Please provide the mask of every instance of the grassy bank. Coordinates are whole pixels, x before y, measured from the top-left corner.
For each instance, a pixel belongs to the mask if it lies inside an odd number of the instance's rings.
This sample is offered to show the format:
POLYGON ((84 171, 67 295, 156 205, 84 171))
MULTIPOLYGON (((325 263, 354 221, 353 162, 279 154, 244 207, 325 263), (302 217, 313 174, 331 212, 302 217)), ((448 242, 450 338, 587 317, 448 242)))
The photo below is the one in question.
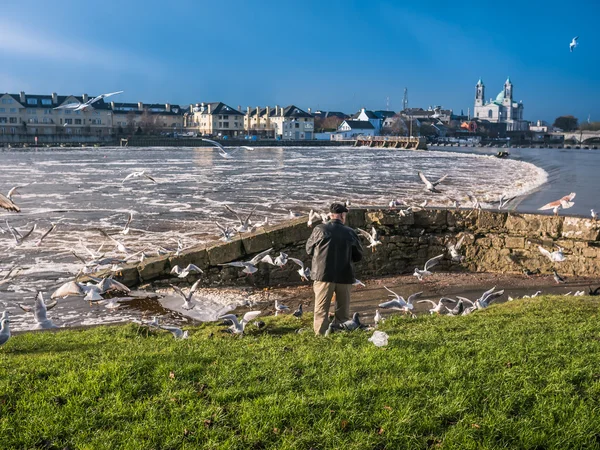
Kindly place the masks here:
POLYGON ((169 333, 147 333, 134 325, 52 333, 31 333, 14 337, 0 351, 0 448, 126 448, 293 449, 450 448, 600 448, 600 341, 599 302, 593 298, 545 297, 499 305, 466 317, 421 317, 415 320, 396 317, 382 327, 391 337, 387 348, 377 348, 367 341, 371 333, 358 332, 317 339, 312 333, 295 334, 299 322, 292 317, 266 318, 267 330, 252 328, 242 339, 219 333, 213 324, 191 329, 188 341, 175 341, 169 333))

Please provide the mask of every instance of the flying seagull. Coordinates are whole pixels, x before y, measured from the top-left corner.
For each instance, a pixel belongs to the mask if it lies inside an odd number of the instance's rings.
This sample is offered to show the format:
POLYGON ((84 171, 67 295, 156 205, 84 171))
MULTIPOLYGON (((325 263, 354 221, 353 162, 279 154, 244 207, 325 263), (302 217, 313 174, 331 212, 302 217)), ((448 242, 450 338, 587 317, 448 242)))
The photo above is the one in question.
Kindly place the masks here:
POLYGON ((543 254, 542 255, 546 256, 553 262, 562 262, 566 259, 563 253, 563 249, 562 248, 557 246, 558 250, 551 252, 545 249, 541 246, 538 246, 539 251, 543 254))
POLYGON ((546 210, 553 209, 554 215, 558 215, 559 208, 568 209, 574 205, 573 199, 575 198, 576 194, 574 192, 567 195, 556 201, 550 202, 543 206, 538 209, 541 210, 546 210))
POLYGON ((456 303, 456 301, 447 297, 441 297, 438 303, 433 302, 435 301, 429 300, 421 300, 416 302, 419 303, 428 303, 432 305, 432 309, 429 309, 430 314, 441 314, 442 309, 445 308, 444 302, 456 303))
POLYGON ((240 215, 227 205, 224 205, 227 210, 235 215, 240 222, 240 226, 236 227, 236 231, 240 232, 247 232, 251 231, 252 227, 250 221, 250 220, 256 209, 256 205, 244 219, 240 215))
POLYGON ((119 91, 100 95, 91 99, 84 103, 78 101, 58 106, 53 109, 63 109, 77 111, 84 111, 88 109, 95 109, 92 105, 98 101, 108 97, 122 93, 123 91, 119 91))
POLYGON ((242 272, 249 275, 254 273, 258 270, 256 266, 261 262, 269 262, 265 259, 271 260, 269 253, 273 250, 270 248, 260 253, 254 257, 249 261, 236 261, 228 263, 218 265, 223 266, 227 266, 240 267, 244 268, 242 272))
POLYGON ((263 311, 252 311, 245 313, 241 321, 238 321, 238 317, 233 314, 229 314, 219 317, 219 319, 227 320, 231 321, 232 325, 230 326, 230 330, 235 334, 243 334, 246 324, 253 320, 260 315, 263 311))
POLYGON ((446 179, 448 175, 446 174, 441 177, 441 178, 434 182, 430 182, 423 173, 419 171, 418 174, 423 183, 426 185, 425 189, 430 192, 435 193, 441 193, 441 191, 437 190, 435 187, 446 179))
POLYGON ((202 138, 201 140, 205 141, 209 143, 218 148, 220 156, 221 156, 225 159, 232 159, 233 157, 232 153, 236 152, 238 149, 243 148, 250 151, 254 150, 254 148, 252 147, 247 146, 243 146, 236 148, 229 153, 227 153, 227 152, 223 146, 219 143, 213 140, 202 138))
POLYGON ((217 222, 215 222, 222 236, 220 240, 224 242, 229 242, 235 233, 235 230, 229 227, 230 226, 224 227, 220 224, 217 222))
POLYGON ((20 245, 28 238, 30 237, 35 230, 38 224, 34 224, 32 228, 27 232, 24 235, 20 233, 17 229, 13 228, 8 222, 8 220, 6 220, 6 224, 13 237, 15 241, 15 245, 19 246, 20 245))
POLYGON ((385 302, 381 303, 378 305, 380 308, 389 309, 399 310, 405 312, 409 312, 414 309, 413 301, 419 297, 423 292, 418 292, 413 294, 406 300, 401 296, 396 293, 385 286, 383 287, 392 294, 391 296, 395 297, 395 299, 385 302))
POLYGON ((141 171, 137 171, 133 172, 128 175, 123 179, 122 184, 126 181, 130 179, 144 177, 156 184, 156 180, 147 174, 146 174, 145 170, 141 171))
POLYGON ((430 259, 426 262, 423 270, 418 269, 420 268, 415 268, 413 275, 417 277, 422 282, 424 277, 432 274, 429 269, 430 269, 439 263, 441 259, 442 259, 444 255, 442 254, 437 256, 430 259))
POLYGON ((465 237, 465 235, 463 235, 458 241, 456 244, 452 244, 448 243, 447 248, 451 256, 451 260, 454 262, 462 262, 464 258, 459 252, 464 241, 465 237))
POLYGON ((194 306, 192 303, 192 299, 194 294, 198 288, 201 280, 197 280, 192 286, 187 294, 184 293, 183 290, 176 286, 171 284, 169 285, 184 299, 184 304, 182 305, 183 309, 190 310, 194 308, 194 306))
POLYGON ((573 38, 569 45, 570 51, 571 52, 573 52, 574 48, 577 47, 578 43, 577 41, 579 37, 577 36, 573 38))
POLYGON ((369 246, 368 244, 367 248, 372 248, 372 252, 375 252, 375 248, 378 244, 379 245, 383 243, 378 239, 378 234, 374 226, 373 228, 372 226, 371 233, 369 233, 366 231, 359 228, 357 228, 358 232, 369 241, 369 246))
POLYGON ((127 221, 122 231, 121 230, 121 234, 126 235, 129 233, 130 229, 130 223, 131 223, 133 219, 133 215, 132 212, 129 212, 129 216, 127 221))
POLYGON ((20 208, 10 199, 4 195, 5 194, 0 193, 0 207, 9 211, 18 212, 20 212, 20 208))
POLYGON ((305 266, 303 262, 299 259, 290 257, 289 260, 293 262, 299 266, 300 267, 297 271, 301 278, 301 280, 305 281, 309 281, 310 275, 310 268, 305 266))
POLYGON ((200 273, 200 274, 204 273, 200 268, 193 264, 189 264, 183 269, 182 269, 177 265, 175 265, 172 269, 170 273, 172 274, 176 274, 179 278, 185 278, 191 273, 200 273))
POLYGON ((45 303, 42 292, 40 290, 36 296, 35 303, 33 307, 21 304, 17 304, 23 311, 28 312, 33 312, 36 324, 34 329, 46 329, 57 328, 57 326, 53 324, 51 320, 47 318, 47 311, 56 306, 57 302, 58 301, 54 301, 48 304, 45 303))

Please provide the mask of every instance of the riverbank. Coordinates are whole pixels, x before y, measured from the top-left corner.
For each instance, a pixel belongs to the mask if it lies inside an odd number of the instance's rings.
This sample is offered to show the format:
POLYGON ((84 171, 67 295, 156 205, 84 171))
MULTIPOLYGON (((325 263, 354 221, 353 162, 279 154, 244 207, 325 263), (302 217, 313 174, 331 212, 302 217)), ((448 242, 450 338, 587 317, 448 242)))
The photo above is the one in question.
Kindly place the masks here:
POLYGON ((422 316, 415 320, 394 316, 381 327, 390 336, 388 347, 378 348, 367 340, 371 332, 338 333, 328 338, 317 338, 310 333, 297 334, 293 330, 310 324, 310 315, 299 321, 291 316, 265 318, 266 328, 250 326, 242 339, 221 333, 215 324, 189 328, 190 339, 176 341, 169 333, 148 331, 133 325, 51 333, 30 333, 12 338, 0 351, 0 439, 4 448, 186 448, 229 449, 264 448, 293 449, 436 448, 590 448, 596 446, 600 427, 597 370, 600 360, 599 301, 592 298, 545 297, 496 305, 466 317, 422 316))

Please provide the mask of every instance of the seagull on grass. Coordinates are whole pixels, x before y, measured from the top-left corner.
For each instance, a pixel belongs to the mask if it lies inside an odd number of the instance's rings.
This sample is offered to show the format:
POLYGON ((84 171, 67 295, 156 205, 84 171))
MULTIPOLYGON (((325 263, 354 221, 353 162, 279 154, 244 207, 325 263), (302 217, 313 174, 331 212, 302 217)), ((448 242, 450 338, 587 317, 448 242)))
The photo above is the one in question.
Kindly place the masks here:
POLYGON ((376 312, 374 318, 374 322, 376 326, 380 323, 384 323, 385 320, 381 314, 380 314, 378 309, 376 309, 376 312))
POLYGON ((184 293, 182 289, 174 285, 170 284, 170 285, 175 291, 177 293, 183 298, 184 302, 181 308, 188 310, 194 309, 194 305, 192 303, 193 296, 200 284, 201 280, 197 280, 192 286, 187 294, 184 293))
POLYGON ((442 182, 447 178, 448 174, 443 175, 441 178, 434 182, 430 182, 423 173, 419 171, 418 174, 421 180, 425 185, 425 189, 430 192, 435 193, 440 193, 442 192, 438 190, 437 191, 436 186, 442 182))
POLYGON ((369 233, 366 231, 359 228, 357 228, 359 234, 366 238, 369 242, 369 244, 366 248, 372 248, 372 252, 375 252, 375 247, 382 244, 382 243, 378 238, 378 234, 374 226, 373 228, 372 226, 371 233, 369 233))
POLYGON ((419 303, 427 303, 431 304, 432 308, 428 310, 430 314, 441 314, 442 310, 447 307, 445 307, 444 302, 454 303, 458 302, 454 300, 447 297, 441 297, 437 304, 431 300, 421 300, 416 302, 419 303))
POLYGON ((563 249, 561 247, 557 246, 558 250, 551 252, 543 248, 542 246, 538 246, 538 248, 542 255, 546 256, 553 262, 562 262, 566 260, 566 258, 563 253, 563 249))
POLYGON ((33 312, 36 324, 34 329, 46 329, 57 328, 57 326, 53 324, 51 320, 47 318, 47 311, 53 308, 59 302, 55 301, 51 302, 48 304, 45 303, 42 292, 41 291, 37 293, 34 306, 28 306, 21 304, 17 304, 23 311, 28 312, 33 312))
POLYGON ((10 321, 8 318, 1 320, 0 337, 0 346, 5 344, 10 338, 11 337, 9 325, 10 321))
POLYGON ((288 312, 290 309, 289 307, 285 305, 280 303, 276 300, 275 301, 275 316, 277 316, 279 312, 280 313, 288 312))
POLYGON ((155 179, 149 175, 147 175, 144 169, 143 171, 137 171, 133 172, 125 177, 125 179, 123 179, 122 184, 126 181, 131 179, 144 177, 149 180, 156 184, 157 183, 155 179))
POLYGON ((249 275, 255 273, 258 269, 256 266, 261 262, 268 262, 272 260, 269 254, 272 250, 272 248, 270 248, 260 253, 248 261, 236 261, 228 263, 220 264, 218 265, 223 266, 228 266, 239 267, 244 268, 242 272, 249 275))
POLYGON ((380 303, 378 306, 381 308, 398 310, 404 312, 411 312, 414 308, 413 301, 421 296, 422 292, 418 292, 413 294, 406 300, 401 296, 396 293, 385 286, 383 288, 392 294, 388 296, 396 297, 394 299, 386 302, 380 303))
POLYGON ((188 331, 182 331, 180 328, 172 326, 160 325, 159 324, 158 328, 172 333, 175 339, 187 339, 188 337, 188 331))
POLYGON ((417 277, 419 281, 423 281, 424 277, 432 274, 430 271, 431 268, 438 264, 444 255, 442 254, 428 260, 425 264, 424 269, 420 270, 419 268, 415 268, 413 275, 417 277))
POLYGON ((233 314, 229 314, 219 317, 219 319, 231 321, 232 325, 228 328, 235 334, 243 334, 246 326, 249 322, 253 320, 260 315, 263 311, 251 311, 246 313, 245 313, 241 321, 238 321, 237 316, 233 314))

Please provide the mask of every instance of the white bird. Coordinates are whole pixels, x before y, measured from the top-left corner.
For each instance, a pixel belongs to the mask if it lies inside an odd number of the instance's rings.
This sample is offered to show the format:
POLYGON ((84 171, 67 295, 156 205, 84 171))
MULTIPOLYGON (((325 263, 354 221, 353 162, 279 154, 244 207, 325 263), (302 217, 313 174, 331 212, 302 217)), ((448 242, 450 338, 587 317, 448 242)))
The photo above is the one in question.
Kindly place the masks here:
POLYGON ((472 208, 476 210, 481 210, 482 208, 481 204, 477 198, 471 193, 468 193, 467 195, 469 200, 472 204, 472 208))
POLYGON ((188 331, 182 331, 180 328, 172 326, 159 325, 158 327, 161 329, 168 331, 172 333, 175 339, 187 339, 188 337, 188 331))
POLYGON ((424 208, 429 204, 429 200, 425 199, 427 200, 425 200, 420 204, 418 205, 422 208, 424 208))
POLYGON ((378 309, 376 309, 376 312, 374 318, 374 322, 376 326, 380 323, 384 323, 385 319, 383 317, 380 313, 378 309))
POLYGON ((566 260, 566 258, 563 253, 563 249, 562 248, 557 246, 558 250, 551 252, 545 249, 541 246, 537 246, 542 255, 546 256, 553 262, 562 262, 566 260))
POLYGON ((425 185, 425 189, 430 192, 434 193, 438 193, 442 192, 438 190, 437 191, 436 186, 442 182, 447 178, 448 174, 443 175, 441 178, 434 182, 430 182, 423 173, 419 171, 418 174, 421 180, 425 185))
POLYGON ((275 300, 275 316, 277 316, 281 311, 281 313, 289 311, 290 308, 287 306, 278 302, 279 301, 275 300))
POLYGON ((541 294, 543 292, 541 291, 535 291, 537 292, 531 295, 532 296, 528 295, 523 295, 522 299, 523 298, 534 298, 541 294))
POLYGON ((324 222, 328 221, 327 220, 327 215, 321 213, 315 212, 312 208, 309 213, 309 218, 307 224, 308 227, 312 227, 315 220, 321 220, 324 222))
POLYGON ((597 212, 593 209, 589 210, 591 211, 591 216, 594 221, 598 220, 597 219, 597 212))
POLYGON ((366 285, 361 281, 357 279, 356 278, 352 284, 354 286, 359 286, 366 287, 366 285))
POLYGON ((555 269, 553 269, 553 277, 554 281, 558 284, 566 283, 565 279, 559 275, 555 269))
POLYGON ((81 284, 74 281, 69 281, 61 286, 52 293, 51 299, 60 298, 65 298, 71 296, 83 296, 87 293, 83 289, 81 284))
POLYGON ((229 329, 235 334, 243 334, 246 325, 260 315, 263 311, 252 311, 245 313, 241 321, 238 321, 237 316, 233 314, 229 314, 219 317, 219 319, 228 320, 232 322, 232 324, 229 329))
POLYGON ((441 314, 442 311, 445 307, 444 302, 456 303, 456 301, 447 297, 441 297, 437 304, 431 300, 421 300, 416 302, 419 303, 430 303, 432 306, 432 308, 428 310, 431 314, 441 314))
POLYGON ((229 227, 230 226, 224 227, 216 221, 215 223, 219 229, 221 236, 220 240, 224 242, 230 242, 232 237, 235 233, 235 230, 229 227))
POLYGON ((511 197, 506 197, 506 194, 501 194, 499 198, 499 205, 498 209, 502 209, 508 207, 506 206, 516 198, 515 196, 511 197))
POLYGON ((578 44, 577 39, 578 41, 578 36, 577 36, 573 38, 569 45, 570 51, 571 52, 573 52, 574 48, 577 47, 578 44))
POLYGON ((413 301, 420 297, 423 292, 418 292, 413 294, 406 300, 401 296, 396 293, 385 286, 384 288, 393 295, 389 295, 395 297, 395 299, 385 302, 379 304, 379 308, 399 310, 405 312, 411 312, 414 308, 413 301))
POLYGON ((452 244, 448 243, 447 248, 450 254, 452 262, 462 262, 464 258, 464 256, 459 253, 459 249, 460 250, 465 238, 464 234, 458 241, 456 244, 452 244))
POLYGON ((15 241, 15 245, 17 246, 21 245, 24 241, 30 237, 35 230, 38 224, 34 224, 32 228, 27 232, 25 234, 21 234, 18 230, 11 226, 10 225, 6 219, 6 224, 15 241))
POLYGON ((200 284, 201 280, 197 280, 192 286, 187 294, 184 293, 182 289, 174 285, 170 284, 170 285, 175 291, 177 293, 183 298, 184 302, 182 306, 183 309, 190 310, 194 308, 194 306, 192 303, 193 296, 200 284))
POLYGON ((145 170, 141 171, 137 171, 133 172, 128 175, 123 179, 122 184, 127 180, 137 178, 144 177, 156 184, 157 183, 155 179, 147 174, 146 174, 145 170))
POLYGON ((280 252, 279 256, 278 256, 274 259, 273 263, 275 266, 282 267, 286 265, 288 261, 288 256, 286 253, 282 252, 280 252))
POLYGON ((129 212, 129 216, 127 221, 122 231, 121 230, 121 234, 126 235, 129 233, 130 229, 130 225, 133 219, 133 213, 131 212, 129 212))
POLYGON ((584 296, 585 294, 586 293, 582 290, 583 291, 577 291, 572 295, 577 296, 584 296))
POLYGON ((232 159, 233 155, 232 154, 241 148, 251 151, 255 149, 252 147, 246 146, 242 146, 234 149, 229 153, 227 153, 227 152, 223 146, 219 143, 213 140, 202 138, 201 140, 205 141, 211 144, 216 147, 219 151, 220 156, 221 156, 226 159, 232 159))
POLYGON ((369 241, 369 246, 368 244, 367 248, 372 248, 372 252, 376 251, 375 250, 375 247, 382 244, 382 243, 378 238, 378 234, 375 228, 376 227, 372 227, 371 234, 366 231, 359 228, 357 228, 358 232, 369 241))
POLYGON ((256 266, 261 262, 270 262, 272 265, 272 259, 269 254, 272 249, 271 248, 260 253, 248 261, 236 261, 228 263, 218 265, 223 266, 229 266, 245 268, 242 272, 249 275, 254 273, 258 270, 256 266))
POLYGON ((33 329, 46 329, 57 328, 57 326, 53 324, 51 320, 47 318, 47 311, 53 308, 57 304, 57 300, 47 304, 44 302, 43 295, 41 291, 39 291, 36 296, 35 303, 33 307, 21 304, 17 304, 23 311, 28 312, 33 312, 36 324, 33 329))
POLYGON ((200 274, 204 273, 200 268, 193 264, 189 264, 183 269, 182 269, 177 265, 175 265, 172 269, 170 273, 172 274, 176 274, 179 278, 185 278, 191 273, 200 273, 200 274))
POLYGON ((565 196, 560 199, 546 204, 539 208, 539 210, 548 210, 552 209, 555 215, 558 215, 558 211, 560 208, 567 209, 574 205, 573 199, 574 199, 577 193, 573 192, 565 196))
POLYGON ((264 227, 268 225, 269 223, 269 219, 265 215, 265 219, 263 221, 254 223, 253 226, 254 229, 256 229, 264 227))
POLYGON ((252 227, 250 221, 250 219, 256 210, 256 206, 252 209, 250 213, 244 218, 243 218, 236 212, 227 205, 224 205, 226 209, 235 215, 240 222, 240 226, 236 227, 236 231, 240 232, 247 232, 251 231, 252 227))
POLYGON ((57 225, 57 223, 51 223, 51 226, 49 230, 42 234, 42 235, 38 240, 35 245, 39 247, 44 239, 53 231, 56 229, 57 225))
POLYGON ((104 236, 111 240, 115 244, 117 249, 121 252, 127 254, 129 254, 133 252, 133 250, 125 246, 123 243, 109 235, 107 232, 101 229, 98 229, 104 236))
POLYGON ((504 294, 504 290, 495 291, 495 285, 494 287, 484 292, 481 297, 474 302, 474 306, 478 309, 482 309, 486 308, 490 305, 492 301, 504 294))
POLYGON ((9 325, 10 321, 9 319, 4 319, 1 321, 0 336, 0 346, 5 344, 9 339, 11 337, 9 325))
POLYGON ((420 268, 415 268, 413 275, 417 277, 422 282, 424 277, 432 274, 429 269, 430 269, 439 263, 441 259, 442 259, 444 255, 442 254, 437 256, 430 259, 426 262, 423 270, 418 269, 420 268))
POLYGON ((310 275, 310 268, 305 266, 303 262, 299 259, 290 257, 289 260, 293 262, 299 266, 300 267, 297 271, 301 278, 301 280, 305 281, 309 281, 310 275))
POLYGON ((84 103, 78 101, 59 106, 53 109, 63 109, 77 111, 85 111, 89 109, 94 109, 93 104, 102 99, 115 95, 116 95, 121 93, 125 91, 119 91, 100 95, 91 99, 84 103))
MULTIPOLYGON (((98 302, 104 300, 98 289, 93 289, 97 287, 98 286, 88 286, 88 289, 86 294, 82 300, 87 301, 91 303, 94 302, 98 302)), ((83 287, 84 291, 87 287, 83 287)))

